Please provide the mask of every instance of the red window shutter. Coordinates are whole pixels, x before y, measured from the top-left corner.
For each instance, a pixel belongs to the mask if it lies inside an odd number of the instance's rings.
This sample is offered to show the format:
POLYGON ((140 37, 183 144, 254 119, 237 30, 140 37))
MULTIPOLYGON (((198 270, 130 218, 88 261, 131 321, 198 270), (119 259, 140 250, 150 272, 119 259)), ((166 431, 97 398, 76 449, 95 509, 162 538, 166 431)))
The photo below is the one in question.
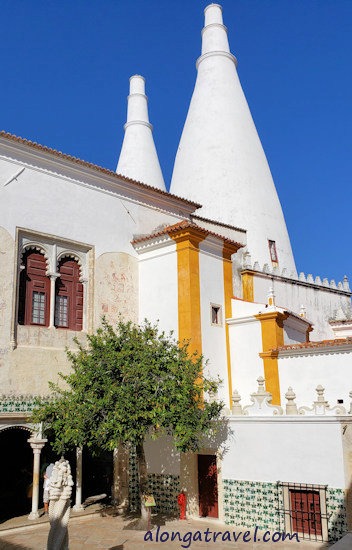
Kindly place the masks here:
POLYGON ((50 302, 50 280, 46 274, 46 261, 43 254, 34 252, 30 252, 25 255, 24 260, 25 269, 21 273, 20 278, 19 301, 19 307, 18 322, 21 324, 49 326, 50 302))
POLYGON ((61 322, 59 322, 59 312, 57 312, 55 325, 62 328, 68 328, 72 330, 78 331, 82 330, 83 324, 83 284, 79 281, 80 275, 80 271, 78 263, 74 260, 68 259, 63 259, 59 265, 59 270, 60 276, 57 280, 56 287, 56 299, 58 305, 60 297, 65 297, 67 310, 67 323, 63 325, 63 317, 61 314, 61 322))

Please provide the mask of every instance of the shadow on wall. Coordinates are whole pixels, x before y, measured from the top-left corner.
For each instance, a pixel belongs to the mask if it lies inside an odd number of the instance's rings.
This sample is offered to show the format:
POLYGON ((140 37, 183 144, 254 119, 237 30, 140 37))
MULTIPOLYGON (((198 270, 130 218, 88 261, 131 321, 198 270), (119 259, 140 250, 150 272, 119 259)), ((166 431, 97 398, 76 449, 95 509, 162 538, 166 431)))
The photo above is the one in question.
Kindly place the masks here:
POLYGON ((28 550, 28 546, 24 546, 20 544, 16 543, 12 543, 0 538, 0 550, 28 550))

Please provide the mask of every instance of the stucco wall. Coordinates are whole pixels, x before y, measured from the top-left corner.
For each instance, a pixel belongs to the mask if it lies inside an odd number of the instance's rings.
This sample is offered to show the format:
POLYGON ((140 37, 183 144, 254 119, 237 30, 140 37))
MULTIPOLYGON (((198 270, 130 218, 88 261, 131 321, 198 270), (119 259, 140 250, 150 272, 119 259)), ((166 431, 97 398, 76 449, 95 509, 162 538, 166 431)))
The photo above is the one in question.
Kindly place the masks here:
POLYGON ((146 439, 144 446, 145 453, 147 464, 147 469, 149 474, 158 474, 180 476, 180 455, 175 448, 171 437, 169 435, 157 440, 146 439))
POLYGON ((102 316, 105 316, 109 323, 113 325, 117 323, 120 313, 124 319, 138 322, 138 260, 132 256, 121 252, 110 252, 102 255, 97 258, 95 264, 95 274, 94 281, 95 291, 94 298, 95 306, 94 311, 95 327, 99 326, 102 316))
POLYGON ((165 245, 149 250, 140 251, 139 262, 139 322, 142 322, 145 318, 153 322, 159 321, 160 328, 167 331, 174 331, 174 335, 177 340, 178 334, 178 290, 177 263, 176 244, 170 239, 165 245))
POLYGON ((352 351, 348 352, 337 351, 324 354, 320 353, 312 354, 293 354, 289 356, 279 356, 278 362, 281 394, 283 395, 291 385, 297 396, 296 401, 298 406, 304 405, 309 407, 316 400, 317 396, 315 389, 319 383, 325 388, 325 396, 331 406, 337 405, 337 399, 343 399, 345 407, 349 410, 350 402, 349 393, 352 389, 352 351))
POLYGON ((266 302, 270 286, 274 289, 277 306, 290 310, 299 315, 302 304, 306 309, 306 316, 309 321, 313 323, 313 330, 310 334, 310 340, 315 341, 334 338, 333 332, 327 321, 332 318, 335 312, 342 304, 345 309, 350 302, 350 298, 343 293, 339 293, 331 289, 322 287, 318 288, 313 285, 302 284, 297 280, 290 281, 277 279, 273 279, 269 276, 258 276, 254 275, 254 301, 267 303, 266 302))
POLYGON ((232 380, 233 388, 238 390, 242 398, 247 398, 252 392, 256 390, 256 381, 258 377, 264 375, 263 362, 259 355, 262 350, 262 336, 261 323, 253 316, 259 313, 263 308, 263 304, 256 304, 239 300, 232 300, 232 318, 229 322, 229 332, 231 355, 232 380))
POLYGON ((224 479, 232 479, 253 481, 274 482, 279 481, 329 485, 333 487, 342 488, 348 487, 348 481, 345 477, 341 424, 331 418, 321 421, 314 418, 305 419, 293 418, 266 418, 261 417, 254 419, 241 419, 229 418, 229 429, 233 432, 226 444, 227 449, 223 456, 222 473, 224 479))
POLYGON ((201 315, 202 339, 202 352, 205 359, 209 361, 207 371, 212 377, 219 376, 222 382, 218 392, 218 397, 228 405, 228 377, 226 347, 225 322, 224 293, 223 258, 212 251, 211 244, 206 240, 200 243, 200 252, 199 257, 200 273, 201 315), (212 324, 211 313, 211 305, 221 306, 221 323, 217 325, 212 324))

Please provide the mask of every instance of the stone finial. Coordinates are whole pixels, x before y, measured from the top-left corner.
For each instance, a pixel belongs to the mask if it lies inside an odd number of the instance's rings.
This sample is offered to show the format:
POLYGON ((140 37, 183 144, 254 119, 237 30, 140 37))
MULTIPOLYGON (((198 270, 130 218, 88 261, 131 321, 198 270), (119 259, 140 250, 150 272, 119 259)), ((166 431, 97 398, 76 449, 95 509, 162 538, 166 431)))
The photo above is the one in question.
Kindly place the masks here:
POLYGON ((258 271, 260 271, 260 266, 258 261, 256 261, 253 266, 253 270, 258 271))
POLYGON ((275 295, 274 291, 272 287, 270 287, 269 290, 267 300, 267 304, 268 308, 275 309, 275 295))
POLYGON ((343 289, 348 292, 350 292, 349 281, 347 276, 345 275, 343 279, 343 289))
POLYGON ((341 405, 336 406, 331 408, 328 402, 325 398, 325 389, 322 385, 318 385, 316 389, 317 395, 317 399, 313 402, 313 406, 311 408, 307 407, 300 407, 298 411, 299 414, 304 415, 308 414, 315 415, 331 415, 329 416, 338 415, 346 415, 347 413, 345 408, 341 405))
POLYGON ((283 409, 279 406, 275 406, 270 404, 272 397, 271 393, 265 390, 265 379, 261 376, 257 378, 258 386, 258 391, 251 394, 251 398, 252 404, 247 406, 243 408, 243 414, 247 416, 264 416, 283 415, 283 409))
POLYGON ((251 259, 251 255, 250 255, 249 251, 245 251, 243 255, 243 268, 246 269, 251 269, 252 267, 251 259))
POLYGON ((314 283, 314 279, 312 274, 308 274, 307 277, 307 279, 306 279, 308 283, 314 283))
POLYGON ((300 272, 299 275, 299 280, 302 281, 306 282, 306 278, 304 272, 300 272))
POLYGON ((318 285, 322 285, 322 282, 320 276, 316 276, 315 279, 315 284, 318 285))
POLYGON ((304 305, 302 304, 300 308, 300 311, 299 316, 303 318, 306 318, 306 309, 304 305))
POLYGON ((336 283, 334 279, 333 278, 330 282, 330 288, 335 289, 337 289, 336 283))
POLYGON ((329 282, 328 278, 324 278, 322 284, 324 285, 322 286, 329 287, 329 282))
POLYGON ((287 391, 285 395, 286 401, 287 399, 286 410, 286 414, 289 415, 294 415, 298 414, 298 409, 296 403, 295 404, 296 395, 293 390, 291 386, 290 386, 287 391))
POLYGON ((263 266, 263 270, 262 268, 263 273, 271 273, 271 266, 270 268, 269 264, 265 263, 263 266))
POLYGON ((241 397, 237 389, 236 388, 233 392, 232 397, 232 414, 235 415, 242 415, 243 413, 242 405, 240 404, 241 398, 241 397))

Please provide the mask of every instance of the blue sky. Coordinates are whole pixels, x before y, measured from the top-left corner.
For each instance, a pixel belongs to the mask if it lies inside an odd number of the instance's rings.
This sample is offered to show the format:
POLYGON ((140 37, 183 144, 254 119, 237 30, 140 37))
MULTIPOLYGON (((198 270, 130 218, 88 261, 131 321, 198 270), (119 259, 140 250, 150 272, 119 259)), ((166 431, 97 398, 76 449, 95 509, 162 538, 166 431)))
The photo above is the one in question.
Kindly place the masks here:
MULTIPOLYGON (((200 32, 203 25, 203 10, 208 2, 195 0, 2 0, 0 25, 2 41, 0 56, 2 76, 0 90, 0 128, 111 169, 115 169, 123 137, 129 76, 137 73, 145 76, 155 140, 165 179, 169 186, 174 158, 186 115, 196 76, 195 62, 200 52, 200 32)), ((273 174, 288 226, 298 270, 340 281, 345 273, 352 279, 351 229, 352 127, 352 0, 222 0, 224 22, 228 28, 231 49, 238 59, 238 72, 273 174)))

